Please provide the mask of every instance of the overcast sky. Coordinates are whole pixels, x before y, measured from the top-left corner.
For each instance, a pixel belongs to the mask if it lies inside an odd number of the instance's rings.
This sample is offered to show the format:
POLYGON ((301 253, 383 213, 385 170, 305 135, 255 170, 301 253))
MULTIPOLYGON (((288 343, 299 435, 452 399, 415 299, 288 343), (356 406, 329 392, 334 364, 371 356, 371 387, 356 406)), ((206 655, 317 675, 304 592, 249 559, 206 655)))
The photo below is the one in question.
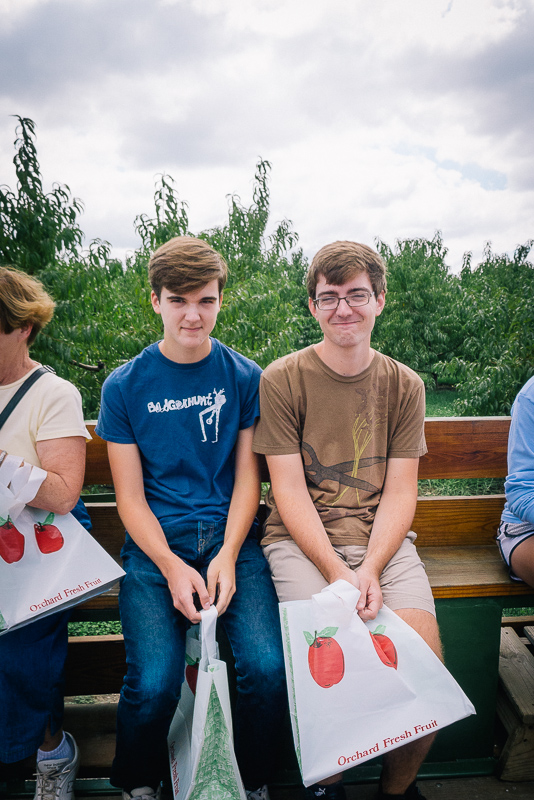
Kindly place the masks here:
POLYGON ((271 162, 271 223, 290 218, 308 257, 330 240, 352 239, 372 244, 377 236, 392 245, 397 238, 433 236, 440 229, 454 270, 468 249, 478 260, 488 239, 496 252, 510 252, 534 235, 533 119, 534 115, 534 0, 0 0, 0 182, 14 187, 15 114, 33 119, 37 127, 37 148, 46 187, 65 182, 86 207, 80 222, 88 240, 97 237, 110 241, 119 256, 140 245, 132 223, 137 214, 153 214, 154 183, 158 173, 170 173, 188 206, 192 232, 226 222, 228 194, 236 192, 249 205, 255 165, 260 157, 271 162))

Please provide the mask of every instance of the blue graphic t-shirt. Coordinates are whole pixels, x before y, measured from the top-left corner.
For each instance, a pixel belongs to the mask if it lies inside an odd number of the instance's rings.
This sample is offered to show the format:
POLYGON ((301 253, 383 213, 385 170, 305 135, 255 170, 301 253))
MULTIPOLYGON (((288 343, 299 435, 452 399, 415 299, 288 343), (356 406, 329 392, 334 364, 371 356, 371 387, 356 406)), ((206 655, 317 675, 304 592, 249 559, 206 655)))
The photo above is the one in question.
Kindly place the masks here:
POLYGON ((162 354, 157 343, 148 347, 131 361, 113 371, 105 381, 96 433, 106 441, 137 445, 141 456, 145 493, 150 508, 163 526, 177 522, 218 521, 227 516, 234 483, 235 446, 239 430, 252 426, 259 415, 258 387, 261 370, 255 363, 212 338, 212 350, 206 358, 196 363, 174 363, 162 354))

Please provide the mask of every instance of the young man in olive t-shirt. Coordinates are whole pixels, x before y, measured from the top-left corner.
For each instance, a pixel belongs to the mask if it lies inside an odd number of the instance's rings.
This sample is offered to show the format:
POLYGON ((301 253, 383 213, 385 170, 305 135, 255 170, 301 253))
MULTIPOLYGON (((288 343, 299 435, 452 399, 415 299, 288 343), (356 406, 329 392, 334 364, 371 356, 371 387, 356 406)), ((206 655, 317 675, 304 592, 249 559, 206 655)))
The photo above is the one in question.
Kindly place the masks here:
MULTIPOLYGON (((266 455, 271 477, 271 489, 267 498, 269 511, 263 543, 280 601, 305 599, 340 578, 353 583, 362 593, 356 609, 364 620, 374 619, 383 602, 411 625, 440 657, 441 651, 432 595, 426 574, 413 543, 415 535, 410 529, 416 506, 419 457, 426 452, 424 433, 425 400, 423 382, 412 370, 371 348, 371 335, 376 318, 384 308, 386 287, 385 266, 379 255, 367 246, 352 242, 337 242, 323 247, 314 257, 308 275, 309 309, 321 327, 323 338, 319 343, 276 361, 264 371, 260 386, 260 421, 255 433, 253 450, 266 455)), ((378 798, 422 798, 414 780, 434 738, 430 735, 385 754, 378 798)), ((306 789, 306 799, 344 800, 345 796, 340 774, 306 789)))

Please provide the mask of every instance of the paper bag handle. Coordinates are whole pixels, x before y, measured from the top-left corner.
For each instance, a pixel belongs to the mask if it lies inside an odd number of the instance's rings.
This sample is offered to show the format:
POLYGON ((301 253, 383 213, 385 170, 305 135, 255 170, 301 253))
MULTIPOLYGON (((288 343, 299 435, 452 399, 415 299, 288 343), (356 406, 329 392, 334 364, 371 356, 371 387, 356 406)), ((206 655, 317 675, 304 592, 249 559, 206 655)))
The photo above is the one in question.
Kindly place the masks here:
POLYGON ((333 621, 340 625, 349 626, 355 612, 356 606, 361 593, 355 586, 347 581, 340 579, 327 586, 320 592, 312 596, 312 612, 319 628, 323 627, 323 621, 328 620, 328 624, 332 624, 333 621))
POLYGON ((41 485, 47 476, 47 472, 38 467, 23 463, 23 459, 17 456, 7 455, 2 464, 0 471, 0 483, 10 490, 13 498, 7 510, 11 518, 14 522, 27 504, 34 499, 41 485))
POLYGON ((200 670, 207 671, 207 667, 211 661, 217 658, 216 625, 218 614, 216 606, 212 605, 208 610, 202 610, 200 613, 201 617, 200 628, 201 657, 199 667, 200 670))

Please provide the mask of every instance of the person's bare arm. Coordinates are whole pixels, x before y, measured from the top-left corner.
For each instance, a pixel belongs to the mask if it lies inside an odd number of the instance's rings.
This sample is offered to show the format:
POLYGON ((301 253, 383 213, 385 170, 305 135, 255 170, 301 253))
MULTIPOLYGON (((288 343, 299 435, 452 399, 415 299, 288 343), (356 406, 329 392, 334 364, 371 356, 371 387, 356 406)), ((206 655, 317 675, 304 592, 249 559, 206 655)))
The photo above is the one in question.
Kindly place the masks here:
POLYGON ((193 594, 198 594, 202 608, 207 609, 210 605, 207 588, 201 575, 171 551, 159 522, 148 505, 145 495, 140 454, 137 445, 108 442, 108 453, 116 494, 118 512, 127 531, 135 542, 156 565, 167 580, 175 607, 193 623, 200 622, 200 614, 195 608, 193 594))
POLYGON ((85 470, 85 460, 86 444, 84 436, 73 436, 40 441, 36 443, 36 450, 42 469, 48 472, 36 495, 28 505, 62 515, 71 511, 78 501, 82 487, 85 470))
POLYGON ((235 564, 240 550, 257 512, 260 496, 260 481, 259 458, 252 452, 253 427, 239 431, 236 447, 235 480, 226 526, 224 544, 219 552, 209 565, 207 576, 207 586, 209 595, 212 601, 217 597, 217 609, 220 616, 226 610, 235 591, 235 564))
POLYGON ((382 595, 379 582, 381 572, 400 546, 410 527, 414 515, 417 496, 417 481, 418 459, 389 459, 383 492, 376 515, 366 557, 358 570, 354 571, 344 564, 334 551, 307 489, 304 471, 300 454, 267 456, 273 491, 278 510, 286 528, 303 553, 312 561, 329 583, 342 579, 352 583, 360 590, 361 595, 357 608, 363 620, 373 619, 382 605, 382 595))
POLYGON ((308 491, 301 454, 290 454, 288 455, 268 455, 267 459, 275 501, 282 520, 286 528, 303 553, 312 561, 330 584, 339 579, 347 580, 357 586, 354 572, 338 557, 333 548, 308 491))
POLYGON ((361 595, 357 608, 362 619, 373 619, 382 604, 382 596, 379 581, 383 569, 400 547, 411 526, 415 512, 417 497, 418 458, 390 458, 387 462, 386 474, 381 497, 376 513, 366 555, 357 573, 361 595))

